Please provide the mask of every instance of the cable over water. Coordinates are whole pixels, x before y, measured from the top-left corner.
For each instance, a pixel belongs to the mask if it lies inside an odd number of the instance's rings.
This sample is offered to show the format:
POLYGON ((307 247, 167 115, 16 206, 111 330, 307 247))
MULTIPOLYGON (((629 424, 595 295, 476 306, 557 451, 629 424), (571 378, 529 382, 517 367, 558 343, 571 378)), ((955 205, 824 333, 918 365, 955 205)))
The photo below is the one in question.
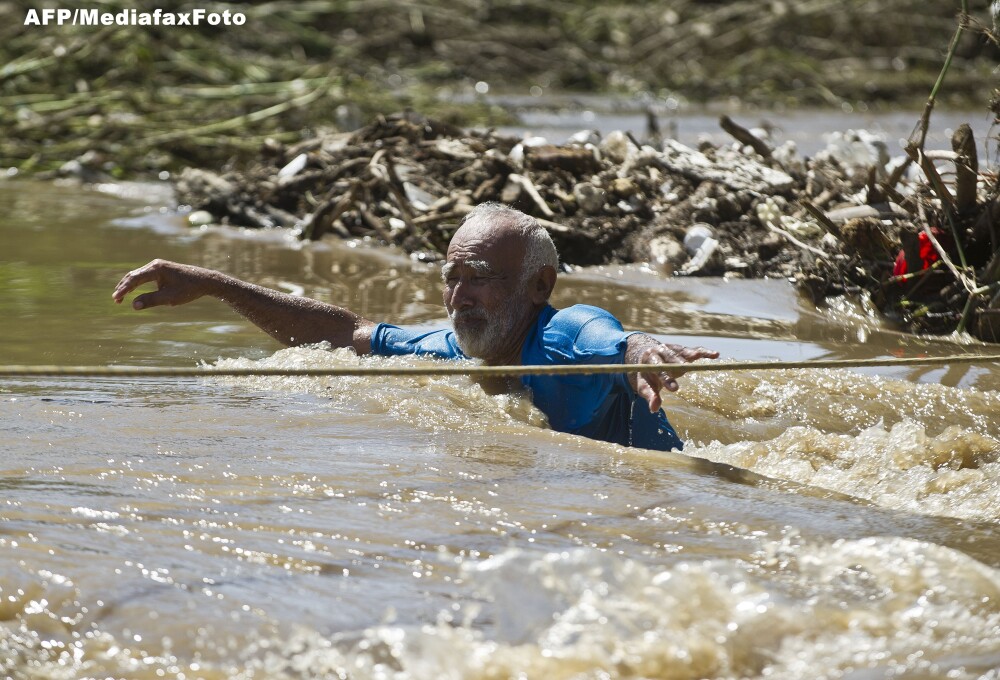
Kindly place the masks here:
POLYGON ((92 377, 171 378, 237 376, 444 376, 451 375, 484 376, 596 374, 604 374, 666 371, 674 375, 699 372, 788 370, 799 369, 833 369, 912 366, 941 366, 953 364, 986 364, 1000 362, 1000 354, 961 354, 935 357, 879 358, 855 360, 808 360, 788 362, 774 361, 733 361, 678 364, 586 364, 543 366, 521 365, 489 366, 476 365, 470 362, 430 362, 425 366, 354 366, 311 368, 219 368, 207 366, 192 367, 66 366, 50 365, 0 365, 0 377, 92 377))

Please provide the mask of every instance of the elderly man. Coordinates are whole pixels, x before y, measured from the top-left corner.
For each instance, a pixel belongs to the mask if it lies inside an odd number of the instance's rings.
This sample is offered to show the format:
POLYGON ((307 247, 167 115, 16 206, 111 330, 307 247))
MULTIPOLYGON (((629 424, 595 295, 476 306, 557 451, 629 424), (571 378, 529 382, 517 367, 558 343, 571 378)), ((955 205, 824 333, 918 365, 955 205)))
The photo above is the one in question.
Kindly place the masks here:
MULTIPOLYGON (((443 270, 444 303, 455 330, 419 332, 368 320, 340 307, 263 288, 208 269, 157 260, 124 276, 112 296, 120 304, 128 293, 144 283, 156 282, 158 289, 135 297, 134 309, 187 303, 205 295, 220 299, 284 345, 302 345, 326 341, 337 347, 353 347, 358 354, 394 355, 411 354, 442 358, 477 358, 487 365, 545 365, 587 363, 674 364, 719 356, 716 351, 665 344, 643 333, 627 333, 611 314, 599 308, 579 304, 559 311, 547 304, 557 278, 558 255, 549 234, 532 217, 500 204, 486 203, 471 210, 451 240, 443 270)), ((621 444, 661 450, 681 449, 683 445, 661 409, 660 390, 677 391, 678 384, 668 371, 655 373, 607 375, 525 375, 519 382, 531 391, 533 404, 545 413, 554 429, 621 444)), ((492 383, 483 386, 494 391, 517 386, 492 383)))

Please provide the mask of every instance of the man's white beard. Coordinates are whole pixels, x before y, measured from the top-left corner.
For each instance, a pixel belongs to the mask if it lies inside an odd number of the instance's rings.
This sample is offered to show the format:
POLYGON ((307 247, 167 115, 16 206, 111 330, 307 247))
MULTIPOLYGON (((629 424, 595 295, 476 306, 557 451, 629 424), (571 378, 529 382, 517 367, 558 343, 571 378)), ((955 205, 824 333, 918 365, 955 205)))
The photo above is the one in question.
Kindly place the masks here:
POLYGON ((520 290, 517 294, 511 296, 492 317, 481 309, 461 310, 452 310, 449 314, 459 347, 468 356, 473 358, 488 359, 495 358, 504 348, 519 321, 519 313, 520 304, 524 304, 520 290))

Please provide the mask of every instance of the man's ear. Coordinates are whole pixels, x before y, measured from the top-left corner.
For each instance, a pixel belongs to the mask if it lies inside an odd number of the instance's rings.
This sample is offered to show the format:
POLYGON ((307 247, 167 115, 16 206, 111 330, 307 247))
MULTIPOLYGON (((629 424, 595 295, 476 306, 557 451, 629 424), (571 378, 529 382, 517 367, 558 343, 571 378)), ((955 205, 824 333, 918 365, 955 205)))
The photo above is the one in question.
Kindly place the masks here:
POLYGON ((553 291, 556 281, 557 275, 554 267, 547 265, 542 267, 536 275, 529 289, 530 298, 533 304, 538 305, 543 305, 547 303, 553 291))

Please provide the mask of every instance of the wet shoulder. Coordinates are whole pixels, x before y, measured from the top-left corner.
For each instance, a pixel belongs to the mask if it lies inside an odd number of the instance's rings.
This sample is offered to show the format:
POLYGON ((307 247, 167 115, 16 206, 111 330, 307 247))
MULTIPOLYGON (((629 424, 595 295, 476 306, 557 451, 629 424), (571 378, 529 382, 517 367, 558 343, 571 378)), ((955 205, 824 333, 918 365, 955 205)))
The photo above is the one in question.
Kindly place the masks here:
MULTIPOLYGON (((537 350, 549 361, 561 362, 586 360, 592 357, 610 358, 623 353, 626 336, 619 321, 609 311, 589 305, 578 304, 560 310, 546 309, 539 320, 539 331, 536 337, 538 344, 537 350)), ((538 357, 525 357, 532 360, 538 357)))

